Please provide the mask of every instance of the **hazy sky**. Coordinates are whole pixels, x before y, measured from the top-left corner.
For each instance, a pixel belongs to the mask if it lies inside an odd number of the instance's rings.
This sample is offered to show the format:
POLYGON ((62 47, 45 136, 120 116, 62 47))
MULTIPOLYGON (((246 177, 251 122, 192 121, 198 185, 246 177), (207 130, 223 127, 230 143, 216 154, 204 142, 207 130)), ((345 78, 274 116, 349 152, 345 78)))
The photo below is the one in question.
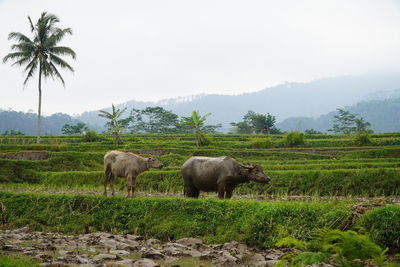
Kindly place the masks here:
MULTIPOLYGON (((67 36, 61 44, 72 47, 77 54, 77 60, 67 59, 75 69, 74 75, 64 72, 66 88, 50 79, 43 87, 43 110, 45 114, 64 112, 72 114, 104 107, 134 99, 139 100, 155 100, 202 93, 236 94, 258 90, 287 81, 304 81, 341 75, 353 75, 375 72, 397 72, 400 68, 400 1, 393 0, 286 0, 282 1, 252 0, 196 0, 89 1, 63 0, 0 0, 0 58, 4 57, 10 50, 12 42, 7 40, 8 33, 15 30, 29 35, 28 14, 35 22, 43 10, 56 14, 61 20, 60 27, 72 27, 74 36, 67 36)), ((38 98, 36 77, 23 89, 22 85, 24 77, 21 68, 0 63, 0 108, 26 111, 31 108, 36 111, 38 98)))

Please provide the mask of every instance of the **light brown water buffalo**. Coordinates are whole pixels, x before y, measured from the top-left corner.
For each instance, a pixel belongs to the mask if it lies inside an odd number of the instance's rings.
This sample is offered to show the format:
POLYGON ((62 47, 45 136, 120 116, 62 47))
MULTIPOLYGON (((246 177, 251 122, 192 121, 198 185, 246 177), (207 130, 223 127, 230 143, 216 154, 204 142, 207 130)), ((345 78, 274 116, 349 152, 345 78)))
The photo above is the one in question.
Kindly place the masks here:
POLYGON ((234 159, 226 156, 214 158, 208 157, 191 157, 184 163, 181 169, 184 181, 184 194, 189 197, 198 198, 200 190, 207 192, 217 192, 219 198, 231 198, 234 188, 239 184, 251 181, 262 183, 268 183, 270 179, 263 171, 262 167, 259 165, 251 165, 247 166, 240 163, 234 159))
POLYGON ((104 170, 105 174, 104 189, 104 195, 107 196, 107 184, 110 183, 112 193, 113 197, 115 193, 114 188, 114 182, 115 178, 120 177, 124 177, 127 179, 128 187, 128 197, 132 197, 136 186, 136 178, 139 174, 152 168, 162 168, 163 164, 158 160, 154 158, 146 158, 130 152, 115 151, 111 151, 106 153, 104 157, 104 170))

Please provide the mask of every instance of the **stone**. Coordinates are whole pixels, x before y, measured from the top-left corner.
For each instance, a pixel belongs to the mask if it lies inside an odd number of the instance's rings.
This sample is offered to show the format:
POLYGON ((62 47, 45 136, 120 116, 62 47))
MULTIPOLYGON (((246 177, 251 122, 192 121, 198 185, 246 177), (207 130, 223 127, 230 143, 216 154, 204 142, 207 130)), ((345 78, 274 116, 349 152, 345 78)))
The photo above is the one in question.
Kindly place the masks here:
POLYGON ((97 262, 109 260, 114 260, 118 259, 116 255, 110 254, 98 254, 93 257, 93 261, 97 262))
POLYGON ((184 238, 177 240, 176 243, 186 246, 191 247, 196 249, 201 248, 204 246, 202 240, 197 238, 184 238))
POLYGON ((256 253, 252 255, 247 254, 242 257, 241 260, 244 263, 253 266, 265 266, 266 262, 265 258, 262 254, 258 253, 256 253))
POLYGON ((132 266, 135 261, 131 259, 125 259, 123 260, 114 262, 115 265, 128 266, 132 266))
POLYGON ((160 240, 156 239, 148 239, 146 242, 146 244, 152 246, 152 245, 156 245, 161 244, 160 240))
POLYGON ((154 249, 151 249, 142 254, 142 257, 145 258, 158 260, 162 260, 166 257, 159 251, 154 249))
POLYGON ((265 266, 268 267, 272 267, 281 260, 267 260, 265 266))
POLYGON ((132 266, 135 267, 155 267, 160 266, 153 261, 149 259, 142 259, 144 260, 139 260, 135 262, 134 262, 132 266))
POLYGON ((113 254, 124 255, 129 255, 130 253, 128 251, 124 250, 110 250, 109 252, 113 254))

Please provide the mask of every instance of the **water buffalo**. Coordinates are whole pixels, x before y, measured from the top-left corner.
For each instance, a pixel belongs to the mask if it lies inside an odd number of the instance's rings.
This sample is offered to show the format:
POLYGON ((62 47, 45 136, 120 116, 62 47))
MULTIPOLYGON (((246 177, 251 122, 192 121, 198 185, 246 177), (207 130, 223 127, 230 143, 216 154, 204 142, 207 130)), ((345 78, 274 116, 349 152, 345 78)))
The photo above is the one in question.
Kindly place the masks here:
POLYGON ((217 192, 219 198, 231 198, 233 189, 239 184, 251 181, 262 183, 268 183, 270 179, 263 171, 262 167, 259 165, 252 165, 246 166, 236 161, 235 159, 225 156, 215 158, 207 157, 199 157, 195 156, 188 159, 183 165, 181 169, 184 181, 184 194, 189 197, 198 198, 200 190, 208 192, 217 192))
POLYGON ((116 177, 126 177, 128 184, 128 197, 133 197, 133 193, 135 189, 136 185, 136 178, 139 174, 152 168, 162 168, 163 164, 158 160, 154 158, 146 158, 130 152, 114 151, 110 151, 105 154, 104 159, 104 170, 105 174, 104 187, 104 195, 107 196, 107 184, 110 183, 112 194, 114 197, 114 181, 116 177))

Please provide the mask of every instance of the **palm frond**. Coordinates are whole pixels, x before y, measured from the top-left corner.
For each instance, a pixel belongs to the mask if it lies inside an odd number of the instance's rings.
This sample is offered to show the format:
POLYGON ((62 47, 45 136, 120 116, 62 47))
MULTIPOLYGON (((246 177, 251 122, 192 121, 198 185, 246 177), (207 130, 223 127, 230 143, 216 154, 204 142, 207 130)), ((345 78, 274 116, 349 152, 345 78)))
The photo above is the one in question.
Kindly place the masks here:
POLYGON ((74 59, 76 58, 76 54, 75 53, 71 48, 67 47, 58 46, 56 47, 51 47, 47 49, 54 55, 62 55, 60 56, 66 55, 70 56, 74 59))
POLYGON ((60 41, 68 34, 72 35, 72 29, 70 28, 61 29, 59 28, 55 28, 53 31, 53 32, 49 37, 45 45, 50 47, 55 45, 60 41))
POLYGON ((59 57, 55 55, 50 53, 49 56, 50 61, 54 63, 64 69, 68 69, 72 72, 74 72, 74 69, 65 61, 59 57))
POLYGON ((27 66, 25 69, 25 70, 29 70, 25 80, 24 80, 23 84, 26 85, 26 84, 31 77, 33 77, 33 75, 35 72, 37 68, 38 63, 35 57, 27 66))
POLYGON ((65 85, 65 83, 63 78, 57 69, 51 61, 50 64, 50 65, 53 70, 54 74, 57 78, 59 78, 63 85, 64 87, 65 85))
POLYGON ((11 32, 8 36, 8 40, 12 40, 13 39, 19 42, 30 43, 34 43, 29 39, 31 38, 29 38, 23 34, 19 32, 11 32))
POLYGON ((28 62, 32 59, 32 56, 31 55, 27 55, 27 56, 21 58, 13 63, 12 66, 17 65, 21 66, 28 62))
POLYGON ((15 44, 11 46, 11 50, 14 50, 22 52, 27 52, 34 53, 34 52, 36 49, 36 47, 34 43, 30 43, 25 42, 21 43, 15 44))
MULTIPOLYGON (((29 55, 30 57, 30 53, 28 54, 24 52, 13 52, 15 53, 10 53, 6 55, 3 59, 3 63, 5 63, 10 60, 16 59, 19 60, 28 56, 29 55)), ((14 62, 13 66, 15 64, 14 62)))
POLYGON ((34 32, 34 26, 30 17, 28 15, 28 19, 30 24, 31 32, 34 32))

